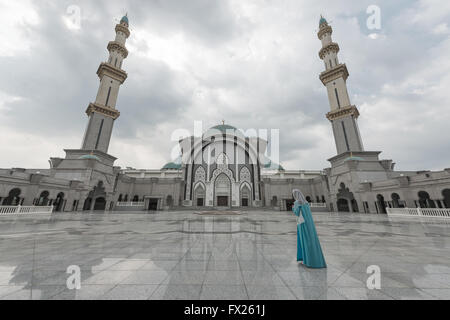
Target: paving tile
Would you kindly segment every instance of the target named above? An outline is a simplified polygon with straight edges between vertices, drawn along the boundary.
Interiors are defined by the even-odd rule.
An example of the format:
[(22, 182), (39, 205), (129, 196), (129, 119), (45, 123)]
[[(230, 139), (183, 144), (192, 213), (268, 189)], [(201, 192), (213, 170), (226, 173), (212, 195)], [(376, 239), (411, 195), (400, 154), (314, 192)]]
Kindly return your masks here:
[(150, 300), (196, 300), (200, 298), (201, 285), (175, 285), (169, 284), (171, 285), (161, 285), (158, 287), (150, 298)]
[(248, 300), (249, 298), (244, 285), (204, 285), (201, 290), (200, 300)]

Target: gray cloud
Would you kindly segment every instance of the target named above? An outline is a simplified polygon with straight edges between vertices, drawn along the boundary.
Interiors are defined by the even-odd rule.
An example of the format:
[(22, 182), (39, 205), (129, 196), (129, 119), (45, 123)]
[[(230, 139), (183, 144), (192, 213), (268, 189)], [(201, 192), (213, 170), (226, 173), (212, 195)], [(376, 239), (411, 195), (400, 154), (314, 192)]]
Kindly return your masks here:
[[(281, 164), (290, 169), (321, 169), (328, 166), (326, 159), (335, 154), (334, 140), (330, 126), (325, 116), (329, 109), (326, 91), (317, 77), (324, 67), (317, 54), (321, 45), (316, 36), (318, 17), (322, 13), (333, 23), (334, 39), (341, 47), (340, 60), (346, 63), (350, 72), (348, 86), (352, 101), (361, 110), (360, 129), (367, 150), (382, 149), (384, 157), (394, 159), (400, 169), (441, 169), (449, 166), (450, 150), (446, 132), (449, 116), (446, 95), (450, 80), (447, 74), (450, 33), (445, 31), (450, 17), (450, 9), (446, 1), (404, 1), (400, 2), (380, 1), (382, 24), (378, 39), (369, 39), (365, 11), (371, 1), (349, 1), (345, 6), (335, 1), (218, 1), (199, 0), (189, 1), (32, 1), (25, 11), (35, 12), (40, 23), (27, 23), (20, 20), (22, 12), (2, 11), (4, 15), (17, 14), (18, 20), (7, 27), (10, 35), (16, 34), (30, 46), (28, 50), (19, 49), (11, 55), (0, 55), (0, 134), (15, 144), (6, 145), (0, 159), (0, 166), (44, 167), (49, 156), (62, 155), (62, 148), (76, 148), (81, 141), (87, 118), (84, 112), (89, 102), (94, 100), (98, 86), (97, 67), (107, 56), (106, 45), (114, 36), (114, 25), (125, 11), (129, 12), (132, 34), (128, 42), (130, 54), (124, 65), (129, 77), (121, 89), (117, 107), (122, 113), (115, 125), (110, 152), (119, 158), (118, 165), (146, 168), (159, 168), (168, 160), (174, 144), (169, 138), (175, 128), (192, 129), (194, 120), (203, 120), (205, 127), (214, 125), (223, 120), (239, 128), (280, 128)], [(82, 11), (81, 30), (67, 29), (63, 19), (67, 6), (77, 4)], [(29, 143), (33, 143), (33, 157), (28, 157)]]

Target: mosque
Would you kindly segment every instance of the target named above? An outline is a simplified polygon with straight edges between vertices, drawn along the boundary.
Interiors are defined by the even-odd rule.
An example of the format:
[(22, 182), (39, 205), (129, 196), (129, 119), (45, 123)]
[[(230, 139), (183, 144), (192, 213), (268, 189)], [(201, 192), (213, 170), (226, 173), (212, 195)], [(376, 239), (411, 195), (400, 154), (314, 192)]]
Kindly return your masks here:
[(65, 149), (65, 158), (50, 158), (50, 169), (0, 169), (0, 205), (53, 206), (55, 212), (84, 211), (142, 211), (194, 209), (243, 209), (256, 208), (274, 210), (290, 210), (293, 204), (292, 189), (299, 188), (310, 202), (320, 204), (329, 211), (372, 213), (386, 213), (386, 207), (411, 207), (450, 208), (450, 168), (439, 171), (395, 171), (393, 160), (379, 160), (380, 151), (365, 151), (357, 122), (359, 114), (358, 108), (351, 103), (347, 90), (346, 81), (349, 75), (346, 65), (338, 60), (339, 45), (332, 40), (332, 28), (323, 17), (320, 19), (318, 37), (323, 45), (318, 54), (324, 63), (325, 70), (320, 74), (320, 79), (326, 88), (331, 109), (326, 115), (332, 126), (337, 153), (329, 159), (330, 167), (323, 170), (288, 170), (264, 156), (268, 143), (265, 139), (245, 135), (233, 126), (223, 123), (207, 130), (199, 137), (188, 137), (179, 141), (181, 153), (179, 158), (160, 169), (137, 170), (133, 169), (123, 169), (114, 165), (116, 158), (108, 153), (109, 145), (114, 123), (120, 116), (116, 103), (120, 87), (129, 76), (123, 69), (123, 62), (128, 56), (126, 41), (130, 35), (128, 16), (124, 16), (115, 27), (116, 39), (108, 43), (109, 59), (101, 63), (97, 71), (100, 83), (95, 101), (89, 104), (86, 111), (88, 121), (81, 149)]

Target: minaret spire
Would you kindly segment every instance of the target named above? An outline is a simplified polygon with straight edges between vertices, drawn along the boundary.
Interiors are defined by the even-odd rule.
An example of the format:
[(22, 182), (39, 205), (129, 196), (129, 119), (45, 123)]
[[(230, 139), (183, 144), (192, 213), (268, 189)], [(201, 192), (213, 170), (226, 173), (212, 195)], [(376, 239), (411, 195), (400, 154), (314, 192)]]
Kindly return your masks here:
[(127, 73), (122, 68), (123, 61), (128, 55), (128, 51), (125, 46), (126, 40), (130, 35), (128, 18), (126, 14), (115, 27), (116, 35), (115, 40), (108, 43), (109, 58), (107, 62), (102, 62), (99, 67), (97, 73), (100, 79), (100, 84), (95, 102), (89, 104), (86, 112), (89, 117), (89, 121), (82, 144), (82, 149), (87, 150), (96, 150), (107, 153), (110, 141), (114, 121), (120, 116), (120, 112), (116, 108), (116, 104), (120, 86), (123, 84), (127, 77)]
[(320, 79), (327, 89), (329, 102), (331, 111), (326, 115), (332, 124), (335, 141), (338, 155), (345, 152), (356, 152), (364, 150), (357, 123), (356, 121), (359, 116), (358, 108), (351, 104), (347, 89), (346, 82), (349, 75), (346, 65), (339, 62), (338, 57), (338, 53), (340, 49), (338, 44), (332, 41), (332, 28), (324, 17), (320, 16), (318, 36), (322, 43), (322, 47), (319, 53), (319, 57), (324, 61), (325, 71), (320, 74)]

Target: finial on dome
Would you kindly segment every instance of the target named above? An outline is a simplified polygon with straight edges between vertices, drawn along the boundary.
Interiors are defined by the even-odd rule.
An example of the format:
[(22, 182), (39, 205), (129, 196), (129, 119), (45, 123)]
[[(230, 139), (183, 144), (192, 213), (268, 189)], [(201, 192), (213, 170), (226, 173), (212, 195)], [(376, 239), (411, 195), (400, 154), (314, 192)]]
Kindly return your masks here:
[(322, 14), (319, 22), (319, 26), (326, 25), (328, 24), (327, 21), (323, 16)]
[(124, 24), (129, 25), (128, 13), (126, 13), (125, 16), (124, 16), (121, 18), (120, 23), (126, 23)]

